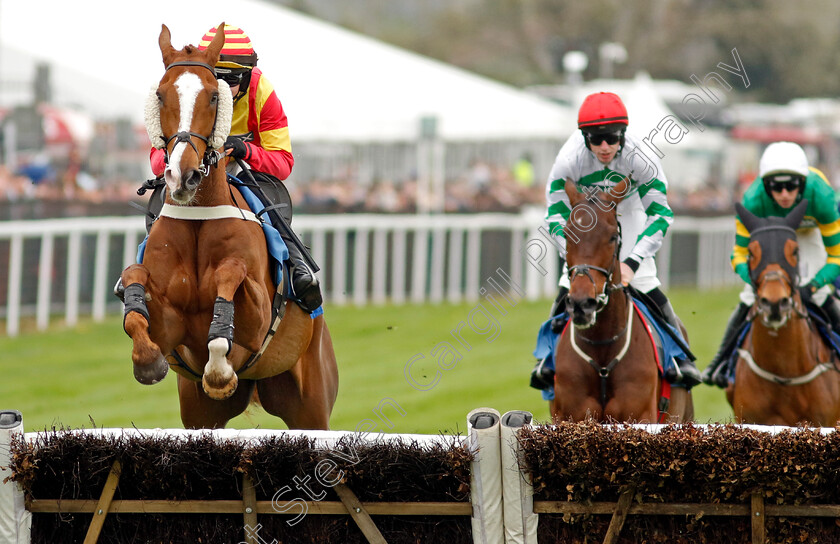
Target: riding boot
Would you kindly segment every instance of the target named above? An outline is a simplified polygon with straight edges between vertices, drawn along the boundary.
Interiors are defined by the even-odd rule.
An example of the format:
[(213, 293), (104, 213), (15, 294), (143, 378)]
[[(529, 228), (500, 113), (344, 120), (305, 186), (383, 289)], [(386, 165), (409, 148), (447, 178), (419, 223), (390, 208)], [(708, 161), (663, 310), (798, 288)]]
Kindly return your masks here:
[[(530, 387), (541, 390), (553, 388), (554, 384), (555, 370), (548, 367), (549, 356), (538, 361), (531, 373), (530, 383)], [(553, 332), (557, 333), (561, 332), (566, 320), (558, 318), (565, 310), (565, 301), (568, 293), (568, 289), (561, 286), (558, 294), (551, 308), (550, 315), (552, 319), (551, 327)]]
[(303, 310), (310, 314), (320, 307), (323, 303), (319, 280), (304, 258), (300, 248), (294, 243), (284, 237), (289, 253), (289, 258), (290, 272), (292, 287), (292, 293), (298, 304)]
[(831, 328), (836, 334), (840, 334), (840, 303), (834, 295), (829, 295), (822, 307), (829, 319)]
[[(701, 377), (694, 362), (689, 358), (682, 358), (675, 360), (681, 376), (665, 376), (672, 379), (676, 378), (678, 383), (680, 383), (686, 387), (690, 388), (701, 383)], [(659, 306), (660, 310), (667, 321), (676, 331), (681, 331), (680, 323), (669, 301), (665, 298), (665, 302)]]
[(736, 308), (730, 317), (720, 346), (717, 353), (713, 359), (704, 370), (701, 375), (701, 379), (705, 384), (717, 386), (723, 388), (727, 387), (728, 383), (728, 379), (726, 369), (723, 363), (728, 354), (731, 352), (737, 339), (738, 334), (749, 312), (750, 306), (742, 302)]

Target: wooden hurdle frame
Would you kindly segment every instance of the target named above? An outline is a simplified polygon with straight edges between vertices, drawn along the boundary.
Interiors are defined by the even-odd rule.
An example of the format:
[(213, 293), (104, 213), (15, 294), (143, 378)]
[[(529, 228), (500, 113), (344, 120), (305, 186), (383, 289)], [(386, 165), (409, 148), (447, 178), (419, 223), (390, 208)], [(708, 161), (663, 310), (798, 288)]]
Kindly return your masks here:
[[(752, 544), (762, 544), (767, 536), (767, 517), (781, 517), (840, 518), (840, 505), (829, 504), (821, 505), (766, 504), (762, 490), (752, 493), (749, 504), (695, 503), (652, 503), (636, 502), (636, 489), (632, 487), (621, 488), (617, 502), (532, 501), (528, 515), (563, 514), (611, 516), (611, 520), (603, 540), (604, 544), (613, 544), (617, 542), (628, 516), (736, 516), (750, 518)], [(286, 511), (276, 511), (271, 501), (257, 500), (254, 486), (247, 475), (242, 475), (241, 497), (228, 500), (114, 500), (122, 468), (119, 461), (114, 461), (98, 499), (31, 499), (24, 502), (26, 514), (47, 513), (92, 514), (84, 544), (96, 543), (109, 514), (241, 514), (246, 528), (259, 529), (259, 515), (295, 515)], [(482, 540), (476, 537), (477, 505), (482, 501), (473, 495), (470, 502), (361, 502), (351, 488), (342, 482), (334, 486), (340, 501), (314, 501), (306, 503), (308, 515), (350, 515), (368, 542), (375, 544), (383, 544), (387, 542), (377, 527), (373, 517), (390, 515), (411, 516), (471, 516), (473, 523), (474, 542), (493, 544), (536, 543), (536, 526), (531, 527), (523, 534), (510, 536), (507, 526), (501, 531), (486, 533)], [(20, 418), (12, 421), (16, 426), (6, 425), (8, 412), (0, 412), (0, 466), (0, 540), (17, 544), (28, 544), (28, 525), (24, 537), (8, 532), (10, 518), (4, 510), (7, 495), (15, 491), (17, 484), (2, 483), (8, 468), (9, 436), (8, 430), (23, 432)], [(497, 469), (497, 478), (503, 478), (499, 457), (478, 455), (474, 462), (491, 459)], [(223, 430), (223, 434), (255, 436), (257, 432)], [(247, 543), (258, 544), (259, 538), (245, 529)], [(313, 432), (323, 440), (327, 435), (340, 436), (347, 433)], [(408, 437), (440, 440), (442, 436), (404, 435)], [(784, 428), (750, 426), (764, 431), (777, 432)], [(490, 441), (483, 443), (484, 452), (492, 448), (492, 427), (490, 427)], [(518, 480), (527, 481), (529, 476), (513, 469)], [(474, 430), (469, 419), (470, 434), (466, 442), (471, 448), (470, 438)], [(663, 426), (654, 426), (643, 426), (655, 432)], [(501, 494), (513, 495), (508, 487)], [(498, 439), (495, 444), (511, 444)], [(142, 430), (119, 430), (114, 431), (142, 432)], [(298, 431), (274, 431), (294, 433)], [(304, 501), (288, 503), (294, 505)]]
[[(763, 493), (753, 493), (750, 504), (668, 503), (631, 504), (636, 489), (630, 488), (622, 491), (618, 502), (599, 502), (588, 504), (569, 501), (534, 501), (534, 512), (538, 514), (572, 514), (613, 515), (603, 544), (615, 544), (628, 515), (680, 516), (685, 515), (722, 516), (748, 516), (751, 520), (752, 544), (764, 544), (766, 535), (766, 518), (772, 516), (799, 517), (840, 517), (840, 505), (765, 505)], [(242, 514), (245, 525), (254, 528), (258, 526), (257, 514), (288, 515), (272, 508), (271, 501), (257, 501), (253, 486), (247, 475), (243, 475), (243, 500), (187, 501), (142, 500), (112, 500), (119, 481), (120, 463), (115, 461), (98, 500), (78, 500), (38, 499), (27, 502), (27, 510), (33, 513), (68, 513), (93, 515), (84, 544), (95, 544), (108, 514), (141, 514), (164, 513), (193, 514)], [(468, 502), (360, 502), (351, 489), (342, 483), (334, 487), (341, 501), (318, 501), (310, 504), (309, 513), (319, 515), (350, 515), (370, 544), (387, 543), (370, 516), (383, 515), (454, 516), (472, 516), (472, 505)], [(257, 537), (246, 533), (246, 543), (258, 544)]]

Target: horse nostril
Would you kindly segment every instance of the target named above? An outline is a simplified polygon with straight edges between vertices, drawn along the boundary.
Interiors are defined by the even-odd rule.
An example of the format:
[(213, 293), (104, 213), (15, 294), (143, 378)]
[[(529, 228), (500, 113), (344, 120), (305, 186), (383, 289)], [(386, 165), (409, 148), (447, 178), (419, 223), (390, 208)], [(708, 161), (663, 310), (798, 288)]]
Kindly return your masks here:
[(190, 170), (187, 174), (183, 180), (184, 185), (188, 190), (192, 190), (196, 188), (200, 184), (201, 180), (201, 174), (196, 170)]

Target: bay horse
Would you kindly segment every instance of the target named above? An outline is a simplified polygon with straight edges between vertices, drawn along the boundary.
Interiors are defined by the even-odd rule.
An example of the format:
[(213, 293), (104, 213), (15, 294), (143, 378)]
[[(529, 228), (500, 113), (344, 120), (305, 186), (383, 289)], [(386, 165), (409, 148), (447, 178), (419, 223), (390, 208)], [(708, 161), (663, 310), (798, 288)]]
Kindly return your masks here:
[[(592, 419), (602, 422), (628, 422), (653, 423), (660, 421), (659, 404), (662, 381), (653, 344), (648, 334), (646, 325), (621, 281), (620, 262), (621, 235), (617, 215), (617, 206), (630, 189), (629, 179), (625, 178), (609, 191), (579, 192), (573, 181), (566, 181), (565, 190), (570, 199), (571, 213), (564, 229), (567, 246), (566, 255), (570, 286), (566, 301), (566, 307), (570, 320), (557, 342), (555, 353), (555, 397), (549, 407), (554, 422)], [(686, 421), (693, 416), (691, 393), (682, 388), (673, 387), (666, 420), (674, 422)]]
[(799, 283), (797, 229), (805, 214), (808, 202), (804, 199), (784, 218), (773, 217), (758, 218), (737, 202), (735, 211), (750, 234), (749, 251), (750, 280), (755, 292), (755, 301), (748, 315), (753, 324), (739, 346), (734, 382), (725, 391), (737, 421), (744, 423), (793, 426), (799, 424), (834, 427), (840, 419), (840, 375), (837, 371), (837, 358), (833, 350), (827, 346), (809, 315), (797, 288)]
[[(229, 86), (216, 78), (215, 69), (226, 34), (219, 31), (204, 52), (189, 44), (179, 51), (172, 46), (169, 29), (163, 24), (159, 40), (165, 72), (146, 105), (146, 122), (153, 145), (166, 149), (167, 165), (165, 170), (166, 196), (164, 210), (149, 231), (142, 264), (130, 265), (120, 276), (125, 289), (124, 329), (133, 342), (132, 355), (136, 380), (148, 385), (161, 381), (171, 366), (177, 375), (182, 424), (190, 428), (220, 428), (257, 400), (267, 412), (281, 418), (291, 428), (327, 429), (338, 386), (338, 372), (331, 338), (323, 315), (312, 318), (292, 302), (272, 316), (272, 301), (278, 289), (272, 278), (269, 253), (260, 221), (250, 211), (242, 195), (228, 184), (221, 149), (230, 129), (233, 104)], [(273, 336), (268, 333), (274, 324), (277, 328)]]

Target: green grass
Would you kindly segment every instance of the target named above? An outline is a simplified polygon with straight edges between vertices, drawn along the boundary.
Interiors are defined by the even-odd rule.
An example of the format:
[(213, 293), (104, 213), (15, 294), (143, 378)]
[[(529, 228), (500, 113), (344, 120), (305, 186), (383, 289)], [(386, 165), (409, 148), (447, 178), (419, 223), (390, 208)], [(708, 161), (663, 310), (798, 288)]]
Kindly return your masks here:
[[(486, 405), (502, 412), (515, 409), (531, 411), (539, 422), (549, 420), (547, 403), (527, 385), (537, 327), (547, 315), (551, 301), (519, 301), (513, 307), (502, 301), (505, 316), (488, 302), (456, 305), (442, 305), (328, 308), (326, 316), (335, 344), (340, 376), (339, 396), (331, 421), (332, 429), (353, 430), (359, 427), (402, 433), (464, 432), (467, 412)], [(0, 337), (4, 378), (0, 382), (0, 408), (21, 410), (26, 430), (39, 430), (53, 426), (166, 428), (181, 427), (174, 375), (153, 386), (142, 386), (133, 379), (130, 357), (131, 342), (121, 329), (121, 319), (112, 318), (103, 323), (85, 323), (72, 329), (55, 328), (48, 333), (27, 332), (16, 338)], [(669, 292), (673, 305), (685, 323), (701, 369), (715, 353), (727, 319), (737, 300), (737, 290), (702, 292), (675, 289)], [(732, 413), (720, 389), (703, 386), (694, 389), (697, 420), (704, 423), (729, 421)], [(234, 428), (284, 428), (283, 422), (254, 407), (228, 425)], [(405, 366), (414, 359), (410, 374), (423, 386), (411, 387), (405, 376)], [(461, 323), (461, 343), (449, 333)], [(439, 347), (450, 350), (438, 366)]]

